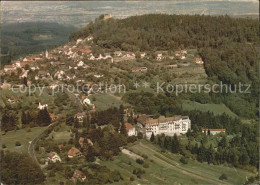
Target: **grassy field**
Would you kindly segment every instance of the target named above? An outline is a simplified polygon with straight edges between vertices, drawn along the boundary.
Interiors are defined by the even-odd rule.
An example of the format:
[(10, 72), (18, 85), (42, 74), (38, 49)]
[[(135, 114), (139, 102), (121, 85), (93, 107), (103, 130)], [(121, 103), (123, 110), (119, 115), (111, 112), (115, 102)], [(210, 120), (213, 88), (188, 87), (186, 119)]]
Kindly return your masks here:
[(235, 117), (237, 117), (237, 115), (233, 113), (230, 109), (223, 104), (201, 104), (197, 102), (188, 101), (184, 101), (182, 105), (182, 108), (185, 110), (189, 110), (187, 111), (194, 110), (199, 110), (205, 112), (209, 111), (215, 113), (213, 114), (217, 115), (225, 113), (230, 116)]
[[(135, 144), (128, 148), (139, 155), (146, 155), (149, 157), (144, 161), (149, 164), (149, 168), (144, 168), (131, 159), (126, 155), (122, 154), (117, 157), (116, 156), (114, 161), (103, 161), (99, 163), (105, 165), (114, 170), (119, 170), (120, 172), (127, 181), (125, 184), (183, 184), (187, 185), (200, 184), (234, 184), (236, 185), (243, 184), (246, 178), (251, 176), (254, 174), (242, 170), (224, 166), (220, 165), (209, 165), (205, 163), (201, 163), (192, 160), (188, 160), (188, 164), (185, 165), (179, 162), (181, 156), (167, 152), (161, 153), (161, 149), (153, 145), (146, 141), (142, 141)], [(145, 174), (141, 178), (137, 178), (132, 172), (136, 168), (141, 168), (145, 170)], [(222, 181), (217, 178), (223, 173), (227, 174), (229, 180)], [(131, 176), (135, 176), (135, 181), (131, 181), (129, 180)], [(120, 182), (117, 184), (123, 184), (125, 183)]]
[(103, 110), (105, 110), (111, 107), (119, 107), (122, 103), (121, 98), (110, 94), (104, 93), (103, 94), (99, 94), (91, 95), (90, 98), (93, 104), (94, 103), (96, 107), (96, 108), (98, 111)]
[(60, 128), (56, 131), (55, 130), (49, 134), (49, 138), (54, 138), (52, 139), (56, 142), (55, 143), (61, 144), (60, 143), (66, 142), (71, 138), (70, 136), (71, 132), (70, 131), (70, 127), (64, 124), (62, 124)]
[[(31, 130), (29, 133), (27, 129), (22, 129), (15, 131), (10, 131), (5, 134), (6, 135), (1, 134), (1, 141), (2, 145), (6, 145), (6, 150), (18, 152), (23, 153), (27, 152), (29, 141), (33, 140), (33, 139), (44, 131), (46, 127), (34, 127), (36, 128), (31, 128)], [(21, 146), (15, 146), (15, 144), (18, 140), (21, 144)]]

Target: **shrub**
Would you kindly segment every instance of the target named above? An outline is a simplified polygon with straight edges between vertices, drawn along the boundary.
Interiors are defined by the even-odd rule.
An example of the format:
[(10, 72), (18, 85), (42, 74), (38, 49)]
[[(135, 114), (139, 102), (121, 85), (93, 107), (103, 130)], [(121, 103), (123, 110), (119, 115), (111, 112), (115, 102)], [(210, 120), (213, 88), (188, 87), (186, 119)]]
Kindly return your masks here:
[(183, 157), (181, 157), (180, 162), (184, 164), (188, 164), (188, 162), (187, 158)]
[(136, 159), (136, 163), (140, 164), (141, 165), (145, 162), (141, 159)]
[(15, 146), (21, 146), (21, 143), (18, 141), (16, 141)]
[(219, 178), (221, 180), (227, 180), (228, 179), (227, 175), (223, 173)]
[(132, 175), (130, 178), (130, 181), (134, 181), (135, 179)]
[(148, 163), (144, 163), (143, 166), (145, 168), (149, 168), (149, 164)]
[(3, 149), (7, 147), (6, 146), (4, 143), (2, 146)]

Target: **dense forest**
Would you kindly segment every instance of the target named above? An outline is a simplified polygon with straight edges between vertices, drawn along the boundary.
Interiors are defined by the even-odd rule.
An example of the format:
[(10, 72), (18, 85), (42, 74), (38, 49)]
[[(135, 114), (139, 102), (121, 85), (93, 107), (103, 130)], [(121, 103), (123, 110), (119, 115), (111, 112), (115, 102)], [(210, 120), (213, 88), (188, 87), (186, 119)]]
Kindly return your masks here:
[(38, 165), (28, 156), (26, 154), (22, 154), (14, 152), (9, 152), (8, 150), (5, 154), (5, 152), (1, 151), (1, 180), (6, 183), (9, 184), (22, 184), (20, 185), (27, 184), (40, 184), (44, 182), (46, 177), (45, 176)]
[(26, 56), (26, 55), (42, 51), (58, 46), (67, 42), (69, 36), (76, 28), (70, 26), (66, 26), (55, 23), (37, 23), (30, 22), (26, 23), (5, 24), (1, 25), (1, 65), (7, 64), (13, 59), (20, 57)]
[(212, 94), (211, 101), (217, 98), (227, 105), (233, 112), (242, 117), (253, 118), (258, 116), (258, 96), (259, 92), (258, 65), (259, 56), (257, 51), (259, 40), (259, 25), (258, 20), (241, 18), (232, 18), (228, 16), (221, 16), (179, 15), (150, 14), (150, 15), (135, 16), (124, 19), (110, 19), (106, 20), (98, 19), (70, 36), (70, 40), (76, 40), (77, 38), (86, 37), (93, 34), (95, 43), (102, 47), (119, 50), (134, 51), (157, 51), (164, 50), (169, 51), (181, 49), (197, 48), (204, 62), (204, 66), (209, 79), (215, 83), (223, 82), (225, 84), (230, 84), (233, 89), (238, 83), (251, 84), (250, 90), (251, 94), (234, 94), (226, 93)]

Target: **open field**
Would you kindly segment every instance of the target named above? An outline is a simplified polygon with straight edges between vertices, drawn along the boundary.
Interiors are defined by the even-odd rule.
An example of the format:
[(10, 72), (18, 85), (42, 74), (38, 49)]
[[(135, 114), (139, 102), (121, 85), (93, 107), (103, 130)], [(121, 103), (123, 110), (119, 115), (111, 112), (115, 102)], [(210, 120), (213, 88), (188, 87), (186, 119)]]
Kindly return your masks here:
[(52, 139), (56, 142), (55, 143), (61, 144), (60, 143), (66, 142), (71, 138), (70, 135), (71, 134), (70, 129), (67, 125), (63, 124), (62, 125), (56, 132), (55, 130), (49, 134), (49, 138), (54, 138)]
[[(31, 128), (31, 130), (29, 133), (27, 129), (22, 129), (14, 131), (11, 131), (7, 132), (4, 136), (2, 132), (1, 138), (1, 141), (2, 145), (6, 145), (6, 150), (18, 152), (22, 153), (26, 153), (28, 149), (29, 141), (33, 140), (33, 139), (44, 131), (46, 127), (34, 127), (36, 128)], [(15, 144), (18, 140), (21, 144), (21, 146), (15, 146)]]
[(119, 107), (122, 103), (121, 99), (119, 98), (121, 97), (119, 97), (105, 93), (101, 94), (99, 94), (91, 95), (90, 98), (93, 104), (94, 103), (96, 107), (96, 108), (98, 111), (103, 110), (105, 110), (111, 107)]
[[(149, 164), (149, 168), (144, 168), (126, 155), (122, 154), (117, 157), (116, 156), (114, 161), (104, 161), (99, 163), (109, 166), (109, 168), (119, 170), (125, 179), (128, 179), (132, 176), (136, 177), (134, 182), (128, 181), (128, 184), (138, 184), (136, 183), (145, 184), (234, 184), (236, 185), (243, 184), (246, 178), (252, 176), (253, 174), (249, 172), (221, 165), (209, 165), (205, 163), (200, 163), (196, 161), (192, 160), (188, 160), (188, 164), (185, 165), (179, 162), (181, 156), (167, 152), (163, 153), (160, 152), (160, 148), (146, 141), (142, 141), (127, 147), (132, 151), (140, 155), (147, 155), (149, 159), (145, 159), (145, 162)], [(136, 168), (140, 168), (145, 170), (145, 173), (140, 179), (131, 173)], [(228, 180), (222, 181), (218, 179), (222, 173), (226, 173), (228, 177)]]
[(182, 108), (189, 111), (192, 110), (199, 110), (205, 112), (209, 111), (215, 113), (213, 114), (217, 115), (225, 113), (230, 116), (233, 117), (237, 117), (237, 115), (233, 113), (230, 109), (223, 104), (201, 104), (197, 102), (189, 101), (184, 101), (183, 105), (182, 103)]

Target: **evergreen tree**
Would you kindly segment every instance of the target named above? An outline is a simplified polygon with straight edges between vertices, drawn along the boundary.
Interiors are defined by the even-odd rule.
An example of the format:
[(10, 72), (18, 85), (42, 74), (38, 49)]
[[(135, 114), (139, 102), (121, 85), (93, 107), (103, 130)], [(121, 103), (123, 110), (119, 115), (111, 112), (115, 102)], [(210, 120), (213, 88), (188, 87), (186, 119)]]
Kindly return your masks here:
[(175, 133), (172, 141), (172, 153), (178, 153), (180, 150), (180, 144), (178, 138), (176, 134)]
[(153, 142), (155, 141), (155, 137), (153, 131), (152, 134), (150, 138), (150, 141)]
[(128, 135), (127, 134), (126, 128), (124, 123), (121, 123), (120, 132), (120, 134), (124, 135)]
[(22, 116), (21, 120), (23, 125), (27, 124), (28, 123), (27, 120), (27, 116), (25, 112), (23, 110), (22, 112)]
[(43, 111), (43, 119), (44, 117), (43, 122), (46, 124), (50, 124), (51, 122), (51, 118), (46, 107), (45, 107)]

